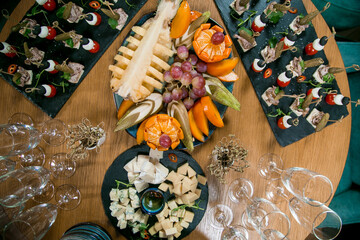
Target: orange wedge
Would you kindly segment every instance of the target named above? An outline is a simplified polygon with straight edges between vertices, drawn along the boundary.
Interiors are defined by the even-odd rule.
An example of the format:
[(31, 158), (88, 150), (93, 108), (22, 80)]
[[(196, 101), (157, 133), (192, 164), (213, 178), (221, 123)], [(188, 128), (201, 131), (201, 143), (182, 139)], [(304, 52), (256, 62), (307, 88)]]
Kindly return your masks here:
[(221, 81), (228, 82), (233, 82), (238, 80), (239, 78), (239, 76), (233, 71), (229, 72), (231, 73), (222, 76), (218, 76), (218, 77)]
[(191, 13), (191, 22), (193, 22), (194, 21), (202, 15), (203, 14), (195, 10), (192, 10)]
[(204, 96), (206, 97), (202, 97), (200, 101), (201, 101), (201, 105), (203, 106), (203, 110), (207, 118), (214, 126), (219, 127), (223, 127), (224, 125), (219, 112), (216, 106), (213, 102), (209, 96)]
[(132, 105), (134, 105), (134, 102), (133, 101), (124, 99), (121, 103), (117, 113), (117, 119), (120, 120), (121, 118)]
[(217, 76), (221, 76), (229, 74), (236, 66), (239, 61), (239, 59), (238, 57), (234, 57), (236, 58), (226, 59), (218, 62), (212, 63), (208, 63), (207, 66), (207, 71), (210, 75)]
[(206, 141), (205, 140), (204, 136), (201, 131), (196, 124), (194, 117), (193, 110), (193, 108), (191, 108), (188, 112), (190, 127), (192, 135), (194, 138), (202, 142)]
[(137, 143), (137, 144), (141, 144), (144, 140), (144, 133), (145, 125), (148, 119), (145, 119), (140, 125), (137, 131), (136, 139)]
[(174, 18), (171, 23), (170, 36), (172, 38), (178, 38), (182, 36), (187, 30), (191, 22), (191, 10), (189, 5), (187, 1), (183, 0)]
[(201, 101), (197, 101), (193, 107), (193, 110), (195, 122), (197, 126), (203, 134), (204, 133), (207, 137), (209, 134), (209, 130), (208, 121), (207, 117), (206, 117), (203, 109), (204, 109), (201, 103)]

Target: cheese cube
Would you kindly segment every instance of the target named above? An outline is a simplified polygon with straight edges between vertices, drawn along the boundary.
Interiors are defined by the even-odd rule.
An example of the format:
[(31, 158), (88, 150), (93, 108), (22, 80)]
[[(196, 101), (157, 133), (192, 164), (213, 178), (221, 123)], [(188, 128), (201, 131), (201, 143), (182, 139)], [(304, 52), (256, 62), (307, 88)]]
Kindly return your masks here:
[(178, 233), (182, 231), (183, 229), (183, 228), (180, 223), (181, 222), (176, 222), (178, 223), (174, 224), (174, 226), (177, 230)]
[(199, 199), (201, 195), (201, 193), (202, 190), (201, 189), (196, 189), (195, 193), (198, 197)]
[(151, 173), (151, 174), (147, 172), (141, 172), (139, 176), (139, 178), (148, 183), (150, 183), (154, 181), (155, 179), (155, 173)]
[(178, 174), (176, 172), (172, 171), (171, 171), (166, 178), (166, 180), (173, 182), (171, 183), (176, 183), (180, 181), (178, 178)]
[(193, 202), (199, 198), (199, 197), (196, 193), (192, 192), (190, 192), (186, 195), (188, 195), (188, 200), (191, 202)]
[(169, 220), (170, 218), (170, 222), (178, 222), (179, 220), (179, 218), (175, 216), (170, 216)]
[(189, 165), (187, 161), (186, 163), (181, 166), (177, 169), (177, 173), (184, 175), (188, 174), (187, 173), (188, 167)]
[(196, 184), (192, 184), (190, 187), (190, 191), (193, 192), (195, 192), (197, 188), (197, 184), (198, 186), (197, 182)]
[(120, 209), (121, 205), (117, 202), (111, 202), (110, 206), (109, 207), (110, 211), (113, 211), (111, 212), (116, 211), (119, 209)]
[(130, 207), (132, 206), (127, 205), (126, 208), (125, 214), (126, 216), (126, 220), (132, 220), (134, 217), (134, 212), (135, 214), (134, 209), (135, 208)]
[(150, 149), (149, 156), (149, 157), (153, 159), (157, 159), (159, 160), (163, 158), (163, 151), (161, 151)]
[(194, 176), (190, 178), (192, 182), (192, 184), (197, 184), (198, 182), (198, 180), (196, 176)]
[(138, 155), (136, 161), (136, 163), (134, 165), (134, 171), (135, 173), (139, 173), (141, 172), (141, 168), (144, 163), (149, 161), (150, 157), (149, 159), (149, 156), (145, 155)]
[(181, 182), (176, 182), (178, 183), (174, 183), (173, 188), (173, 190), (172, 190), (175, 195), (181, 195), (181, 186), (182, 186)]
[(179, 205), (183, 204), (183, 200), (182, 202), (181, 196), (179, 196), (175, 198), (175, 202)]
[(155, 166), (155, 171), (160, 174), (163, 178), (166, 178), (169, 173), (169, 169), (160, 163), (156, 163)]
[(112, 188), (109, 194), (111, 202), (112, 201), (118, 201), (119, 199), (118, 195), (119, 189), (115, 188)]
[(184, 221), (189, 222), (189, 223), (193, 221), (194, 215), (194, 213), (186, 210), (185, 215), (183, 219)]
[(150, 186), (149, 185), (149, 184), (145, 182), (142, 180), (135, 180), (134, 183), (136, 190), (139, 194), (141, 192)]
[(170, 212), (169, 208), (164, 208), (165, 210), (163, 215), (165, 218), (169, 216), (169, 212)]
[(129, 183), (132, 184), (133, 184), (135, 180), (139, 177), (139, 173), (130, 172), (129, 171), (127, 175), (128, 177)]
[(154, 227), (157, 232), (163, 229), (161, 223), (160, 222), (156, 222), (154, 226)]
[(189, 178), (190, 176), (190, 178), (196, 175), (196, 172), (189, 166), (188, 165), (187, 174)]
[(169, 236), (168, 235), (167, 240), (173, 240), (175, 235), (171, 235), (173, 236)]
[(125, 198), (123, 201), (123, 202), (120, 203), (124, 206), (125, 206), (129, 204), (130, 200), (129, 198)]
[(164, 192), (165, 192), (169, 189), (169, 185), (166, 183), (164, 182), (160, 184), (158, 188), (159, 189)]
[(160, 222), (162, 227), (164, 230), (172, 228), (173, 226), (172, 222), (168, 219), (164, 219), (164, 220)]
[(186, 211), (186, 209), (179, 209), (177, 213), (177, 217), (182, 218), (184, 218)]
[(125, 229), (127, 225), (127, 222), (125, 218), (125, 214), (123, 213), (118, 219), (118, 221), (117, 226), (121, 229)]
[(163, 216), (156, 215), (157, 218), (159, 222), (161, 222), (165, 220), (165, 217)]
[(175, 208), (179, 207), (178, 206), (175, 201), (176, 200), (170, 200), (172, 201), (168, 201), (168, 207), (172, 210)]
[(139, 222), (145, 224), (146, 226), (149, 218), (149, 215), (146, 214), (142, 214), (142, 215)]
[(180, 224), (183, 228), (188, 228), (189, 226), (189, 222), (187, 222), (183, 220), (182, 221), (181, 219)]
[(174, 188), (172, 184), (170, 184), (168, 190), (169, 188), (169, 193), (172, 194), (173, 194), (173, 190)]
[(118, 194), (120, 202), (123, 203), (125, 202), (128, 197), (128, 189), (123, 189), (119, 190)]
[(206, 185), (207, 179), (207, 178), (201, 175), (197, 175), (197, 179), (200, 184), (205, 185)]
[(166, 236), (170, 236), (176, 234), (177, 233), (177, 229), (173, 227), (174, 228), (165, 229)]
[(179, 238), (181, 234), (181, 232), (178, 232), (172, 236), (176, 237), (174, 238)]
[(134, 158), (126, 164), (123, 168), (128, 172), (134, 172), (134, 165), (136, 162), (137, 157)]
[(159, 238), (167, 238), (167, 236), (164, 230), (160, 230), (159, 233)]
[(153, 226), (148, 229), (148, 231), (152, 236), (154, 235), (159, 231), (156, 231), (155, 226), (154, 224)]
[(142, 216), (142, 212), (140, 208), (135, 212), (133, 219), (133, 222), (140, 222), (140, 220)]
[(180, 174), (177, 173), (178, 177), (178, 180), (181, 181), (187, 176)]
[(155, 174), (155, 167), (153, 163), (149, 161), (145, 161), (142, 165), (140, 169), (142, 173), (143, 172), (146, 172), (150, 174)]
[(131, 200), (131, 207), (135, 208), (139, 208), (140, 206), (140, 201), (138, 197), (133, 200)]
[(121, 206), (120, 207), (120, 208), (115, 211), (111, 212), (111, 215), (114, 217), (119, 218), (119, 216), (120, 216), (125, 212), (126, 208), (127, 207)]
[(132, 187), (131, 187), (129, 188), (128, 189), (128, 194), (130, 199), (133, 200), (136, 198), (138, 198), (136, 189)]
[(141, 225), (137, 224), (136, 225), (132, 227), (132, 233), (135, 234), (140, 231), (139, 228), (139, 226)]

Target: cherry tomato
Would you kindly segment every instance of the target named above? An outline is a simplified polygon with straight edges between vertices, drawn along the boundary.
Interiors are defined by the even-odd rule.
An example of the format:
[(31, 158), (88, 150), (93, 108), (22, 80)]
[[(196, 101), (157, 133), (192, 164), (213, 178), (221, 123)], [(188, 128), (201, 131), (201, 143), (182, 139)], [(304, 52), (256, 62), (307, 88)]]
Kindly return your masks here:
[[(311, 94), (313, 89), (309, 89), (307, 92), (307, 95)], [(316, 100), (317, 98), (313, 96), (312, 100)]]
[(280, 80), (279, 81), (279, 77), (277, 80), (277, 84), (281, 87), (283, 87), (283, 88), (289, 85), (290, 81), (284, 82)]
[(11, 58), (15, 57), (17, 52), (15, 47), (11, 46), (11, 51), (10, 51), (7, 53), (5, 53), (6, 56)]
[(46, 10), (51, 11), (55, 10), (56, 6), (56, 4), (55, 0), (47, 0), (47, 1), (43, 6)]
[[(284, 42), (283, 49), (285, 50), (289, 48), (289, 46), (284, 43), (286, 42)], [(281, 38), (279, 42), (284, 41), (285, 38), (284, 36), (283, 38)]]
[(278, 127), (282, 129), (287, 129), (284, 124), (284, 117), (281, 117), (277, 122)]
[(296, 8), (292, 8), (288, 10), (289, 13), (296, 14), (298, 11), (298, 9)]
[(261, 32), (264, 28), (265, 27), (260, 27), (255, 24), (255, 21), (253, 21), (251, 27), (255, 32)]
[[(49, 72), (51, 74), (55, 74), (59, 71), (55, 69), (54, 70)], [(58, 65), (58, 62), (54, 61), (52, 61), (56, 64), (54, 65)]]
[(48, 36), (47, 34), (46, 39), (52, 40), (53, 39), (56, 37), (56, 33), (57, 34), (55, 29), (49, 26), (47, 26), (48, 30)]
[(98, 9), (101, 7), (100, 3), (97, 1), (91, 1), (89, 4), (90, 7), (97, 10)]
[(334, 101), (337, 94), (328, 94), (325, 98), (326, 103), (328, 103), (330, 105), (334, 105), (336, 104), (335, 101)]
[(10, 65), (9, 66), (7, 72), (10, 74), (14, 74), (15, 73), (17, 69), (17, 65), (16, 64), (12, 64)]
[(97, 26), (101, 23), (101, 19), (102, 20), (100, 15), (99, 14), (95, 12), (94, 14), (96, 15), (97, 19), (97, 20), (95, 24), (95, 26)]
[(90, 50), (89, 51), (89, 52), (94, 53), (98, 52), (98, 51), (100, 47), (99, 43), (94, 40), (93, 39), (94, 44), (93, 48)]
[(310, 43), (306, 45), (305, 49), (305, 53), (308, 55), (313, 55), (317, 53), (318, 51), (313, 48), (313, 43)]
[(302, 75), (301, 75), (297, 77), (297, 82), (300, 83), (306, 80), (306, 76)]
[(272, 70), (269, 68), (267, 68), (264, 72), (263, 77), (265, 78), (269, 78), (272, 74)]

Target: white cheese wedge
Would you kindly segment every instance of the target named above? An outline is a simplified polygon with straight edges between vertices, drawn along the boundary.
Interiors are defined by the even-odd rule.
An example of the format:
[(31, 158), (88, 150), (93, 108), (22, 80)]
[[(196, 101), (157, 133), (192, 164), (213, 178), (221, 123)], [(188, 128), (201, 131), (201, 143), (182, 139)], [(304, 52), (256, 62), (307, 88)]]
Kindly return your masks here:
[(130, 172), (129, 171), (127, 175), (128, 177), (129, 183), (132, 184), (133, 184), (135, 180), (139, 177), (139, 173)]
[(134, 165), (136, 162), (137, 157), (134, 158), (125, 165), (124, 168), (127, 172), (134, 172)]
[(155, 149), (150, 149), (150, 150), (149, 154), (150, 158), (154, 159), (158, 159), (159, 160), (163, 158), (163, 151), (153, 150)]
[(136, 190), (139, 194), (141, 192), (150, 186), (149, 185), (147, 182), (146, 182), (142, 180), (135, 180), (134, 183)]

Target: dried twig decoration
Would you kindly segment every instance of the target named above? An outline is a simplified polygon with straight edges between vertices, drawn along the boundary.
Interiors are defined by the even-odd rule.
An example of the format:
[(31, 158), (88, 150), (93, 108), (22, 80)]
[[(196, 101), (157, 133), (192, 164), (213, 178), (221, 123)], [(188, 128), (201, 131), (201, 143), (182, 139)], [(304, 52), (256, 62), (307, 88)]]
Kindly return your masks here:
[(219, 179), (220, 183), (224, 184), (226, 183), (225, 176), (231, 169), (238, 172), (243, 172), (245, 168), (249, 167), (248, 160), (247, 162), (246, 158), (248, 154), (248, 150), (244, 148), (239, 139), (235, 138), (235, 135), (231, 134), (227, 137), (223, 137), (221, 141), (216, 145), (212, 152), (209, 156), (210, 160), (212, 161), (208, 167), (210, 173)]
[(103, 143), (101, 142), (105, 137), (105, 133), (103, 129), (105, 124), (102, 122), (95, 127), (92, 126), (90, 120), (84, 118), (81, 123), (72, 126), (68, 125), (68, 136), (67, 147), (71, 151), (66, 155), (70, 158), (74, 160), (86, 159), (88, 156), (88, 150), (96, 148), (96, 152), (98, 152), (100, 148), (98, 147)]

